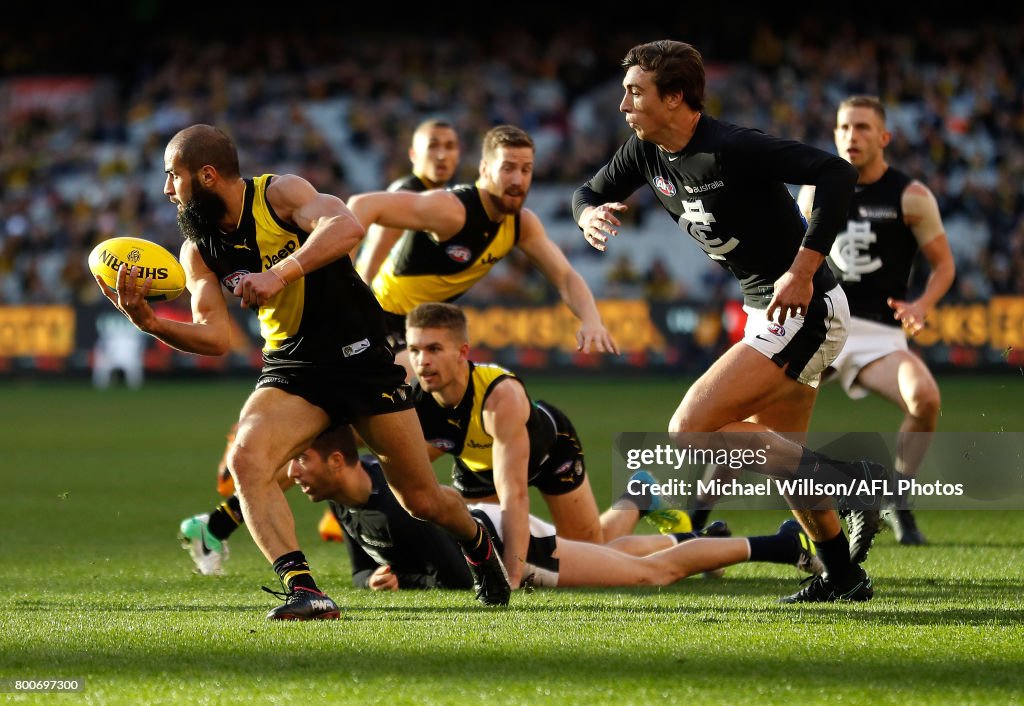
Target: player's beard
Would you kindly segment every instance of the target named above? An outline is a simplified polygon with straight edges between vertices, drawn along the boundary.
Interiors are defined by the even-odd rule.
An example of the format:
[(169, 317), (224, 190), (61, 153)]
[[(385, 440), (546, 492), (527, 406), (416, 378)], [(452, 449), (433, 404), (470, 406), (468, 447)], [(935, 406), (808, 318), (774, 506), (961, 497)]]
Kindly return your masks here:
[(227, 212), (227, 205), (215, 192), (202, 186), (198, 181), (197, 177), (193, 176), (191, 182), (192, 195), (190, 199), (178, 213), (177, 218), (179, 227), (184, 237), (192, 242), (196, 242), (222, 234), (221, 223)]
[(510, 189), (497, 194), (487, 192), (494, 207), (503, 215), (513, 215), (517, 214), (522, 210), (528, 190), (516, 189)]

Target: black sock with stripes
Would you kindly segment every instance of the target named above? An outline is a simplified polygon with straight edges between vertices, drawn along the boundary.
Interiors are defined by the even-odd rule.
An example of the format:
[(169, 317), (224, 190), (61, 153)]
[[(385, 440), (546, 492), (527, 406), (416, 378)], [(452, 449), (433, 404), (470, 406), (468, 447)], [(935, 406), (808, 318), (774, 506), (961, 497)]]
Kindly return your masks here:
[(488, 558), (492, 549), (489, 533), (486, 532), (482, 523), (476, 520), (477, 532), (475, 536), (468, 540), (460, 540), (460, 545), (467, 559), (474, 564), (479, 564)]
[(296, 587), (307, 588), (312, 590), (319, 591), (306, 559), (302, 551), (294, 551), (281, 556), (273, 564), (273, 568), (289, 592), (293, 591)]
[(228, 500), (221, 504), (209, 515), (208, 528), (211, 534), (217, 539), (226, 540), (244, 521), (238, 496), (233, 494)]

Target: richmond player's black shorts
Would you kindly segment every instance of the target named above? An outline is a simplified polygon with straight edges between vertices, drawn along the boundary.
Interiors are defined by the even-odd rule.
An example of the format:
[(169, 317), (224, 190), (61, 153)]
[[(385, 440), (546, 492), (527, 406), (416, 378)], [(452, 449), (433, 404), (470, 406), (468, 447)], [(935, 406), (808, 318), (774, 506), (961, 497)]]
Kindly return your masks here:
[[(528, 485), (536, 488), (544, 495), (563, 495), (581, 486), (586, 477), (583, 450), (576, 431), (571, 422), (565, 414), (551, 404), (538, 399), (537, 406), (553, 421), (556, 436), (547, 454), (537, 466), (528, 468)], [(466, 499), (475, 499), (493, 496), (496, 492), (493, 481), (493, 471), (472, 471), (456, 457), (452, 471), (453, 485)]]
[(405, 410), (413, 407), (411, 387), (405, 383), (405, 369), (393, 362), (393, 356), (386, 347), (382, 346), (359, 355), (359, 365), (296, 364), (283, 362), (265, 363), (255, 388), (273, 387), (297, 395), (323, 410), (330, 416), (332, 425), (352, 423), (356, 419)]

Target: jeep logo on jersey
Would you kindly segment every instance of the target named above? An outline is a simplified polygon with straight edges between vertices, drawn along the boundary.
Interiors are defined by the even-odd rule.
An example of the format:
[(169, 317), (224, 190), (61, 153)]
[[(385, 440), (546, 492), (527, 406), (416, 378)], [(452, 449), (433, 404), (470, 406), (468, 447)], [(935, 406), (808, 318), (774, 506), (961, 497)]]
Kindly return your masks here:
[(716, 219), (712, 214), (705, 212), (702, 201), (698, 199), (694, 201), (683, 201), (685, 213), (679, 217), (678, 224), (681, 229), (696, 241), (698, 245), (711, 258), (717, 260), (725, 260), (725, 255), (739, 245), (739, 241), (733, 237), (724, 242), (712, 233), (711, 224), (715, 223)]
[(783, 326), (775, 322), (770, 322), (767, 327), (767, 331), (772, 334), (780, 337), (785, 336), (786, 332)]
[(472, 253), (470, 249), (464, 246), (456, 245), (450, 245), (444, 249), (446, 253), (453, 261), (463, 264), (469, 262), (472, 256)]
[(450, 452), (454, 450), (456, 445), (453, 441), (446, 439), (432, 439), (427, 442), (438, 449), (446, 452)]
[(670, 197), (676, 195), (676, 189), (673, 183), (668, 181), (660, 175), (654, 178), (654, 186), (663, 194)]
[(228, 289), (233, 291), (244, 276), (251, 274), (248, 270), (240, 270), (230, 274), (222, 279), (223, 285)]
[(874, 272), (882, 267), (882, 259), (870, 257), (868, 250), (870, 246), (877, 241), (877, 235), (871, 231), (871, 224), (866, 221), (852, 221), (847, 222), (847, 229), (837, 235), (829, 254), (833, 262), (842, 273), (842, 280), (856, 282), (861, 280), (862, 275)]

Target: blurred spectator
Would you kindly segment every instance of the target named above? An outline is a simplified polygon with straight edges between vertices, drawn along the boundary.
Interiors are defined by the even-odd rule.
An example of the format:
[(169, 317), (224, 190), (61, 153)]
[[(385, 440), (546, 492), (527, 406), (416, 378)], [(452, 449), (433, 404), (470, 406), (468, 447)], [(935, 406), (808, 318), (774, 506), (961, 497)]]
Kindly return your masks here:
[(600, 288), (601, 296), (608, 298), (636, 298), (641, 292), (641, 286), (643, 279), (627, 250), (616, 255), (611, 267), (607, 270), (604, 287)]
[[(86, 24), (0, 32), (0, 304), (89, 302), (97, 295), (81, 263), (93, 244), (112, 235), (141, 235), (176, 250), (180, 243), (174, 209), (162, 201), (163, 145), (175, 130), (198, 121), (230, 125), (243, 159), (256, 172), (296, 172), (338, 197), (379, 188), (407, 168), (406, 131), (424, 117), (441, 112), (454, 120), (468, 154), (478, 150), (480, 135), (499, 121), (517, 124), (531, 132), (537, 144), (536, 185), (555, 185), (564, 195), (543, 218), (550, 232), (574, 259), (581, 251), (567, 208), (570, 193), (628, 133), (621, 116), (606, 108), (622, 92), (617, 62), (625, 48), (650, 38), (651, 28), (620, 26), (609, 18), (554, 17), (542, 27), (503, 28), (502, 34), (420, 26), (399, 41), (370, 32), (339, 36), (324, 13), (322, 31), (259, 24), (229, 41), (163, 30), (164, 11), (155, 6), (153, 17), (118, 35)], [(839, 100), (853, 91), (878, 93), (891, 109), (892, 158), (935, 190), (962, 278), (959, 294), (1021, 293), (1024, 280), (1024, 34), (1019, 10), (998, 20), (975, 19), (969, 24), (945, 16), (925, 22), (887, 15), (886, 26), (844, 22), (808, 13), (784, 29), (741, 13), (729, 35), (685, 37), (721, 60), (708, 67), (710, 114), (833, 150), (831, 117)], [(587, 248), (589, 282), (599, 297), (667, 293), (686, 286), (696, 298), (726, 298), (715, 276), (716, 265), (703, 261), (672, 279), (658, 262), (660, 249), (681, 235), (643, 195), (630, 202), (623, 233), (637, 245), (628, 252), (635, 270), (649, 273), (652, 285), (636, 286), (618, 259), (610, 269)], [(474, 297), (537, 299), (536, 288), (509, 262), (506, 282), (474, 292)], [(475, 180), (475, 165), (465, 164), (456, 181)], [(86, 36), (105, 51), (82, 54)], [(228, 11), (211, 6), (211, 19)]]
[(658, 258), (652, 262), (643, 279), (643, 295), (649, 301), (671, 301), (683, 298), (686, 294), (686, 288), (674, 278), (664, 263), (664, 259)]

